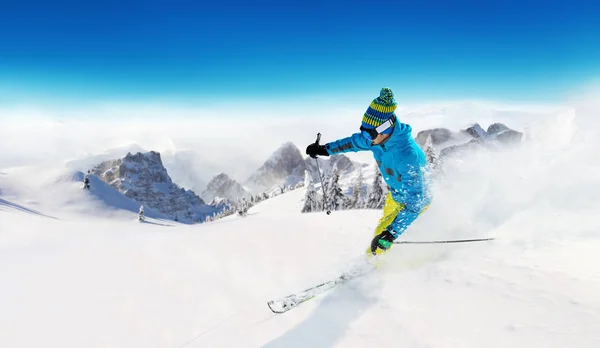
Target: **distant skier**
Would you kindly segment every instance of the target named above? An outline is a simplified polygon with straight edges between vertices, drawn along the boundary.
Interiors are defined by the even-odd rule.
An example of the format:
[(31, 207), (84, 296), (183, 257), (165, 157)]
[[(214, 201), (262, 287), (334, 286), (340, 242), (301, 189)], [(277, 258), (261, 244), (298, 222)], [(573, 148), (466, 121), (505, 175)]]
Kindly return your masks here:
[(393, 93), (390, 88), (381, 88), (380, 96), (373, 100), (363, 117), (360, 132), (346, 138), (323, 145), (316, 143), (310, 144), (305, 152), (312, 157), (334, 155), (347, 152), (372, 151), (382, 176), (390, 189), (386, 198), (382, 216), (375, 231), (375, 235), (367, 252), (373, 255), (378, 255), (388, 250), (393, 245), (393, 241), (401, 235), (429, 205), (431, 201), (431, 196), (428, 189), (428, 171), (426, 157), (424, 153), (415, 142), (411, 135), (412, 129), (410, 125), (399, 122), (394, 112), (397, 106)]

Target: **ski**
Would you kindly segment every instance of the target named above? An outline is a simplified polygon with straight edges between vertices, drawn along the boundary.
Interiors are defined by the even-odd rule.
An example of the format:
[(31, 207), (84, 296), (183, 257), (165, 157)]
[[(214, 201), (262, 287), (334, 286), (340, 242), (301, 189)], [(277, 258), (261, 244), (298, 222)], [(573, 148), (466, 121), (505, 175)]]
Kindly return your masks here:
[(368, 268), (361, 270), (350, 271), (342, 273), (341, 275), (334, 279), (309, 288), (297, 293), (289, 295), (280, 299), (267, 302), (267, 304), (273, 313), (284, 313), (313, 298), (320, 294), (327, 292), (329, 290), (334, 288), (339, 285), (348, 281), (364, 275), (376, 267), (371, 265)]

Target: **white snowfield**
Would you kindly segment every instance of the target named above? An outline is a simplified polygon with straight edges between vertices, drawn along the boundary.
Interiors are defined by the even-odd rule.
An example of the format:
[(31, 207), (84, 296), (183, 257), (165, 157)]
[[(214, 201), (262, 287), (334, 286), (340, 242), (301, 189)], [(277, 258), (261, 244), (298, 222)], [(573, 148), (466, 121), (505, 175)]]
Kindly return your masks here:
[[(482, 152), (448, 165), (446, 175), (436, 187), (433, 206), (400, 238), (404, 240), (428, 240), (497, 237), (496, 241), (447, 245), (395, 245), (375, 272), (342, 285), (283, 314), (273, 314), (265, 303), (336, 277), (362, 256), (381, 212), (366, 210), (300, 214), (304, 190), (296, 190), (263, 202), (252, 208), (246, 218), (233, 216), (208, 224), (186, 225), (149, 218), (147, 223), (138, 223), (134, 212), (122, 210), (118, 214), (92, 196), (73, 189), (57, 191), (50, 184), (36, 189), (24, 189), (32, 180), (21, 171), (1, 170), (0, 189), (0, 347), (170, 347), (578, 347), (600, 347), (600, 178), (600, 163), (595, 161), (599, 138), (572, 128), (573, 119), (568, 115), (549, 122), (553, 125), (521, 148)], [(552, 135), (546, 142), (541, 134)]]

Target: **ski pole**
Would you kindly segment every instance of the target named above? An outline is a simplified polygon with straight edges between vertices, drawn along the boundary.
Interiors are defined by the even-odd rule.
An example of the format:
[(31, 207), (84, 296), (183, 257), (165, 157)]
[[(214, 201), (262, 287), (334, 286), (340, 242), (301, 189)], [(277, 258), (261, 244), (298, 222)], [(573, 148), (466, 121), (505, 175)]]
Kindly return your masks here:
[[(327, 201), (324, 185), (319, 166), (317, 157), (315, 157), (316, 164), (318, 171), (318, 175), (320, 179), (323, 193), (324, 209)], [(321, 136), (321, 132), (317, 134), (316, 144), (319, 145), (320, 140)], [(326, 213), (328, 215), (332, 212), (328, 209)]]
[(394, 244), (438, 244), (459, 243), (474, 242), (489, 241), (497, 239), (495, 238), (484, 238), (480, 239), (470, 239), (452, 240), (448, 240), (426, 241), (396, 241), (392, 243)]

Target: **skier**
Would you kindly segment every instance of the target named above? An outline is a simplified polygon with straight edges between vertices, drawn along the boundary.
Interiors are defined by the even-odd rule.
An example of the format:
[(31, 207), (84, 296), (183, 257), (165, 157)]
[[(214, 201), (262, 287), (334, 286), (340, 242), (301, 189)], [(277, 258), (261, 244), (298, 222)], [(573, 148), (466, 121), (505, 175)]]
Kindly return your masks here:
[(392, 247), (393, 243), (415, 220), (419, 215), (425, 211), (431, 202), (431, 198), (428, 188), (428, 170), (425, 154), (416, 143), (411, 135), (412, 127), (399, 121), (394, 112), (397, 106), (393, 93), (390, 88), (382, 88), (379, 97), (374, 99), (363, 116), (360, 132), (348, 137), (323, 145), (316, 142), (307, 146), (306, 153), (312, 157), (334, 155), (347, 152), (372, 151), (380, 171), (390, 190), (387, 195), (382, 215), (367, 253), (378, 256)]

